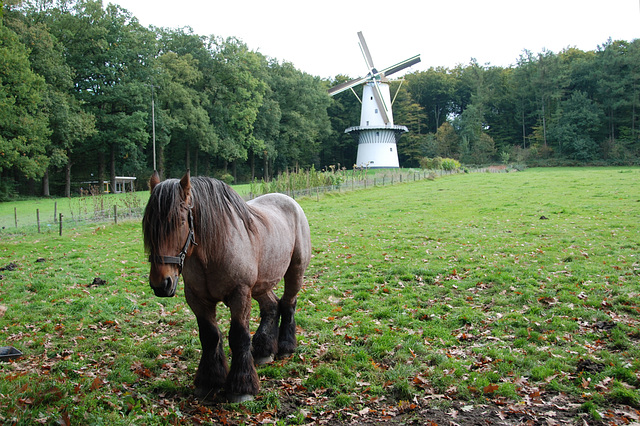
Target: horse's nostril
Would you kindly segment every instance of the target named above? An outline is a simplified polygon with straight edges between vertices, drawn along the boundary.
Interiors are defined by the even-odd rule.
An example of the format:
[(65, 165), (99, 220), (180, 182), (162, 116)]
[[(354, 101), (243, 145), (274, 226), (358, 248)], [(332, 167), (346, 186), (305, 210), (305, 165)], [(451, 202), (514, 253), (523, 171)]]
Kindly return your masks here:
[(163, 280), (162, 285), (167, 295), (168, 294), (171, 292), (173, 282), (171, 277), (167, 277)]
[(152, 288), (156, 296), (161, 297), (171, 297), (175, 295), (177, 285), (178, 277), (176, 276), (169, 276), (164, 278), (159, 282), (157, 286), (151, 284), (151, 288)]

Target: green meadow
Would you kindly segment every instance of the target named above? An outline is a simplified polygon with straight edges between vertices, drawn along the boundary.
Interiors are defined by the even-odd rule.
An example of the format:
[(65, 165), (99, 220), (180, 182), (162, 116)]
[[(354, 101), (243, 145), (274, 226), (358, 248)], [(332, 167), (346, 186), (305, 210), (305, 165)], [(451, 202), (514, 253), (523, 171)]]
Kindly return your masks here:
[[(545, 417), (568, 422), (624, 424), (640, 418), (640, 168), (550, 168), (519, 172), (461, 174), (345, 193), (331, 193), (299, 200), (311, 224), (313, 257), (297, 306), (298, 349), (294, 356), (260, 368), (261, 391), (255, 401), (243, 404), (201, 404), (192, 397), (192, 383), (200, 352), (196, 322), (184, 299), (182, 282), (175, 299), (156, 298), (149, 287), (139, 219), (66, 229), (62, 237), (55, 232), (0, 233), (0, 270), (0, 346), (14, 346), (24, 357), (0, 363), (0, 424), (250, 424), (268, 422), (280, 424), (384, 422), (402, 424), (446, 417), (463, 425), (467, 414), (511, 424)], [(228, 331), (228, 310), (219, 309), (222, 332)], [(254, 308), (252, 322), (257, 329), (259, 311)]]

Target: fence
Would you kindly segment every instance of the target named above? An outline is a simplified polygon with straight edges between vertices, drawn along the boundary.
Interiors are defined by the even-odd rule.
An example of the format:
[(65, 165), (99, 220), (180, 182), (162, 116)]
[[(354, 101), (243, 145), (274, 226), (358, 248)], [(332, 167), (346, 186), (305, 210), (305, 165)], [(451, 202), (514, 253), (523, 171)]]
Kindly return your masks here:
[(20, 207), (14, 207), (12, 214), (3, 213), (0, 217), (0, 234), (23, 233), (57, 233), (61, 235), (67, 230), (86, 225), (113, 223), (132, 218), (140, 218), (143, 210), (141, 198), (135, 193), (128, 193), (121, 196), (113, 196), (101, 195), (62, 199), (52, 202), (48, 200), (39, 200), (33, 204), (27, 203)]
[[(338, 183), (326, 185), (311, 185), (301, 188), (288, 183), (265, 183), (252, 185), (252, 191), (243, 197), (246, 201), (269, 192), (280, 192), (288, 195), (294, 198), (307, 197), (316, 197), (318, 200), (320, 195), (329, 192), (346, 192), (373, 187), (377, 187), (393, 185), (405, 182), (416, 181), (426, 179), (434, 179), (446, 175), (461, 173), (461, 170), (426, 170), (390, 171), (386, 170), (372, 175), (366, 174), (352, 174), (350, 171), (343, 175), (341, 180)], [(486, 169), (474, 169), (467, 172), (476, 172), (487, 171)]]
[[(117, 195), (93, 195), (59, 200), (51, 206), (35, 207), (28, 209), (13, 207), (13, 214), (0, 214), (0, 234), (27, 233), (57, 233), (61, 235), (69, 229), (97, 224), (116, 223), (129, 219), (140, 219), (144, 210), (142, 197), (137, 192)], [(330, 192), (342, 193), (362, 189), (386, 186), (427, 179), (432, 180), (438, 177), (461, 173), (461, 170), (428, 170), (388, 171), (371, 174), (348, 175), (338, 183), (329, 185), (311, 186), (304, 188), (294, 188), (282, 185), (278, 188), (269, 188), (269, 184), (260, 184), (257, 191), (252, 187), (252, 191), (242, 197), (248, 201), (266, 192), (282, 192), (294, 198), (311, 197), (319, 199), (320, 195)], [(498, 173), (508, 171), (501, 168), (484, 167), (464, 170), (469, 173), (478, 173), (485, 172)]]

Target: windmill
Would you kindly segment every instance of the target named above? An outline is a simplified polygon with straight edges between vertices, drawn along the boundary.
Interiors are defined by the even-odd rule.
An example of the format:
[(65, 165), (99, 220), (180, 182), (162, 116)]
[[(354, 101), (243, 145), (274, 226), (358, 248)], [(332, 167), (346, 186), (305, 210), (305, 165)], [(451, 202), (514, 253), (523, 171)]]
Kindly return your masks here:
[(379, 71), (374, 66), (373, 61), (362, 32), (358, 32), (359, 44), (366, 64), (369, 71), (367, 75), (335, 86), (328, 90), (329, 95), (333, 96), (344, 91), (351, 89), (355, 95), (354, 87), (364, 83), (362, 101), (360, 125), (347, 128), (344, 133), (351, 134), (358, 143), (358, 148), (356, 165), (377, 168), (399, 168), (397, 149), (397, 142), (402, 134), (408, 131), (407, 127), (393, 124), (392, 104), (387, 76), (402, 70), (420, 62), (420, 55), (417, 55), (397, 64)]

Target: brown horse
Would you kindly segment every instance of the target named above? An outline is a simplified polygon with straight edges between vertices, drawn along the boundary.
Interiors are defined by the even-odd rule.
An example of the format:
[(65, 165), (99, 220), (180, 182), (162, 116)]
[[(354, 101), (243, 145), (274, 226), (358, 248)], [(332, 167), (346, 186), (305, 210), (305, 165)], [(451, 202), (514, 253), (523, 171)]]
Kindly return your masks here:
[[(169, 179), (161, 182), (156, 171), (150, 179), (151, 195), (145, 210), (143, 221), (144, 244), (151, 264), (149, 281), (157, 297), (170, 297), (175, 294), (179, 275), (183, 275), (186, 299), (197, 318), (202, 348), (202, 355), (195, 379), (195, 395), (201, 398), (212, 398), (225, 389), (228, 401), (239, 402), (252, 399), (260, 389), (254, 364), (270, 363), (275, 356), (285, 357), (295, 352), (296, 344), (294, 315), (298, 293), (303, 283), (303, 276), (310, 260), (311, 250), (309, 225), (302, 209), (293, 199), (281, 194), (268, 194), (245, 203), (237, 193), (227, 185), (213, 178), (191, 177), (188, 171), (182, 179)], [(216, 307), (220, 301), (230, 308), (231, 321), (228, 340), (232, 356), (231, 368), (228, 370), (220, 332), (216, 320)], [(261, 322), (251, 341), (250, 329), (251, 297), (259, 302)], [(279, 300), (274, 292), (274, 287), (284, 277), (284, 292)]]

